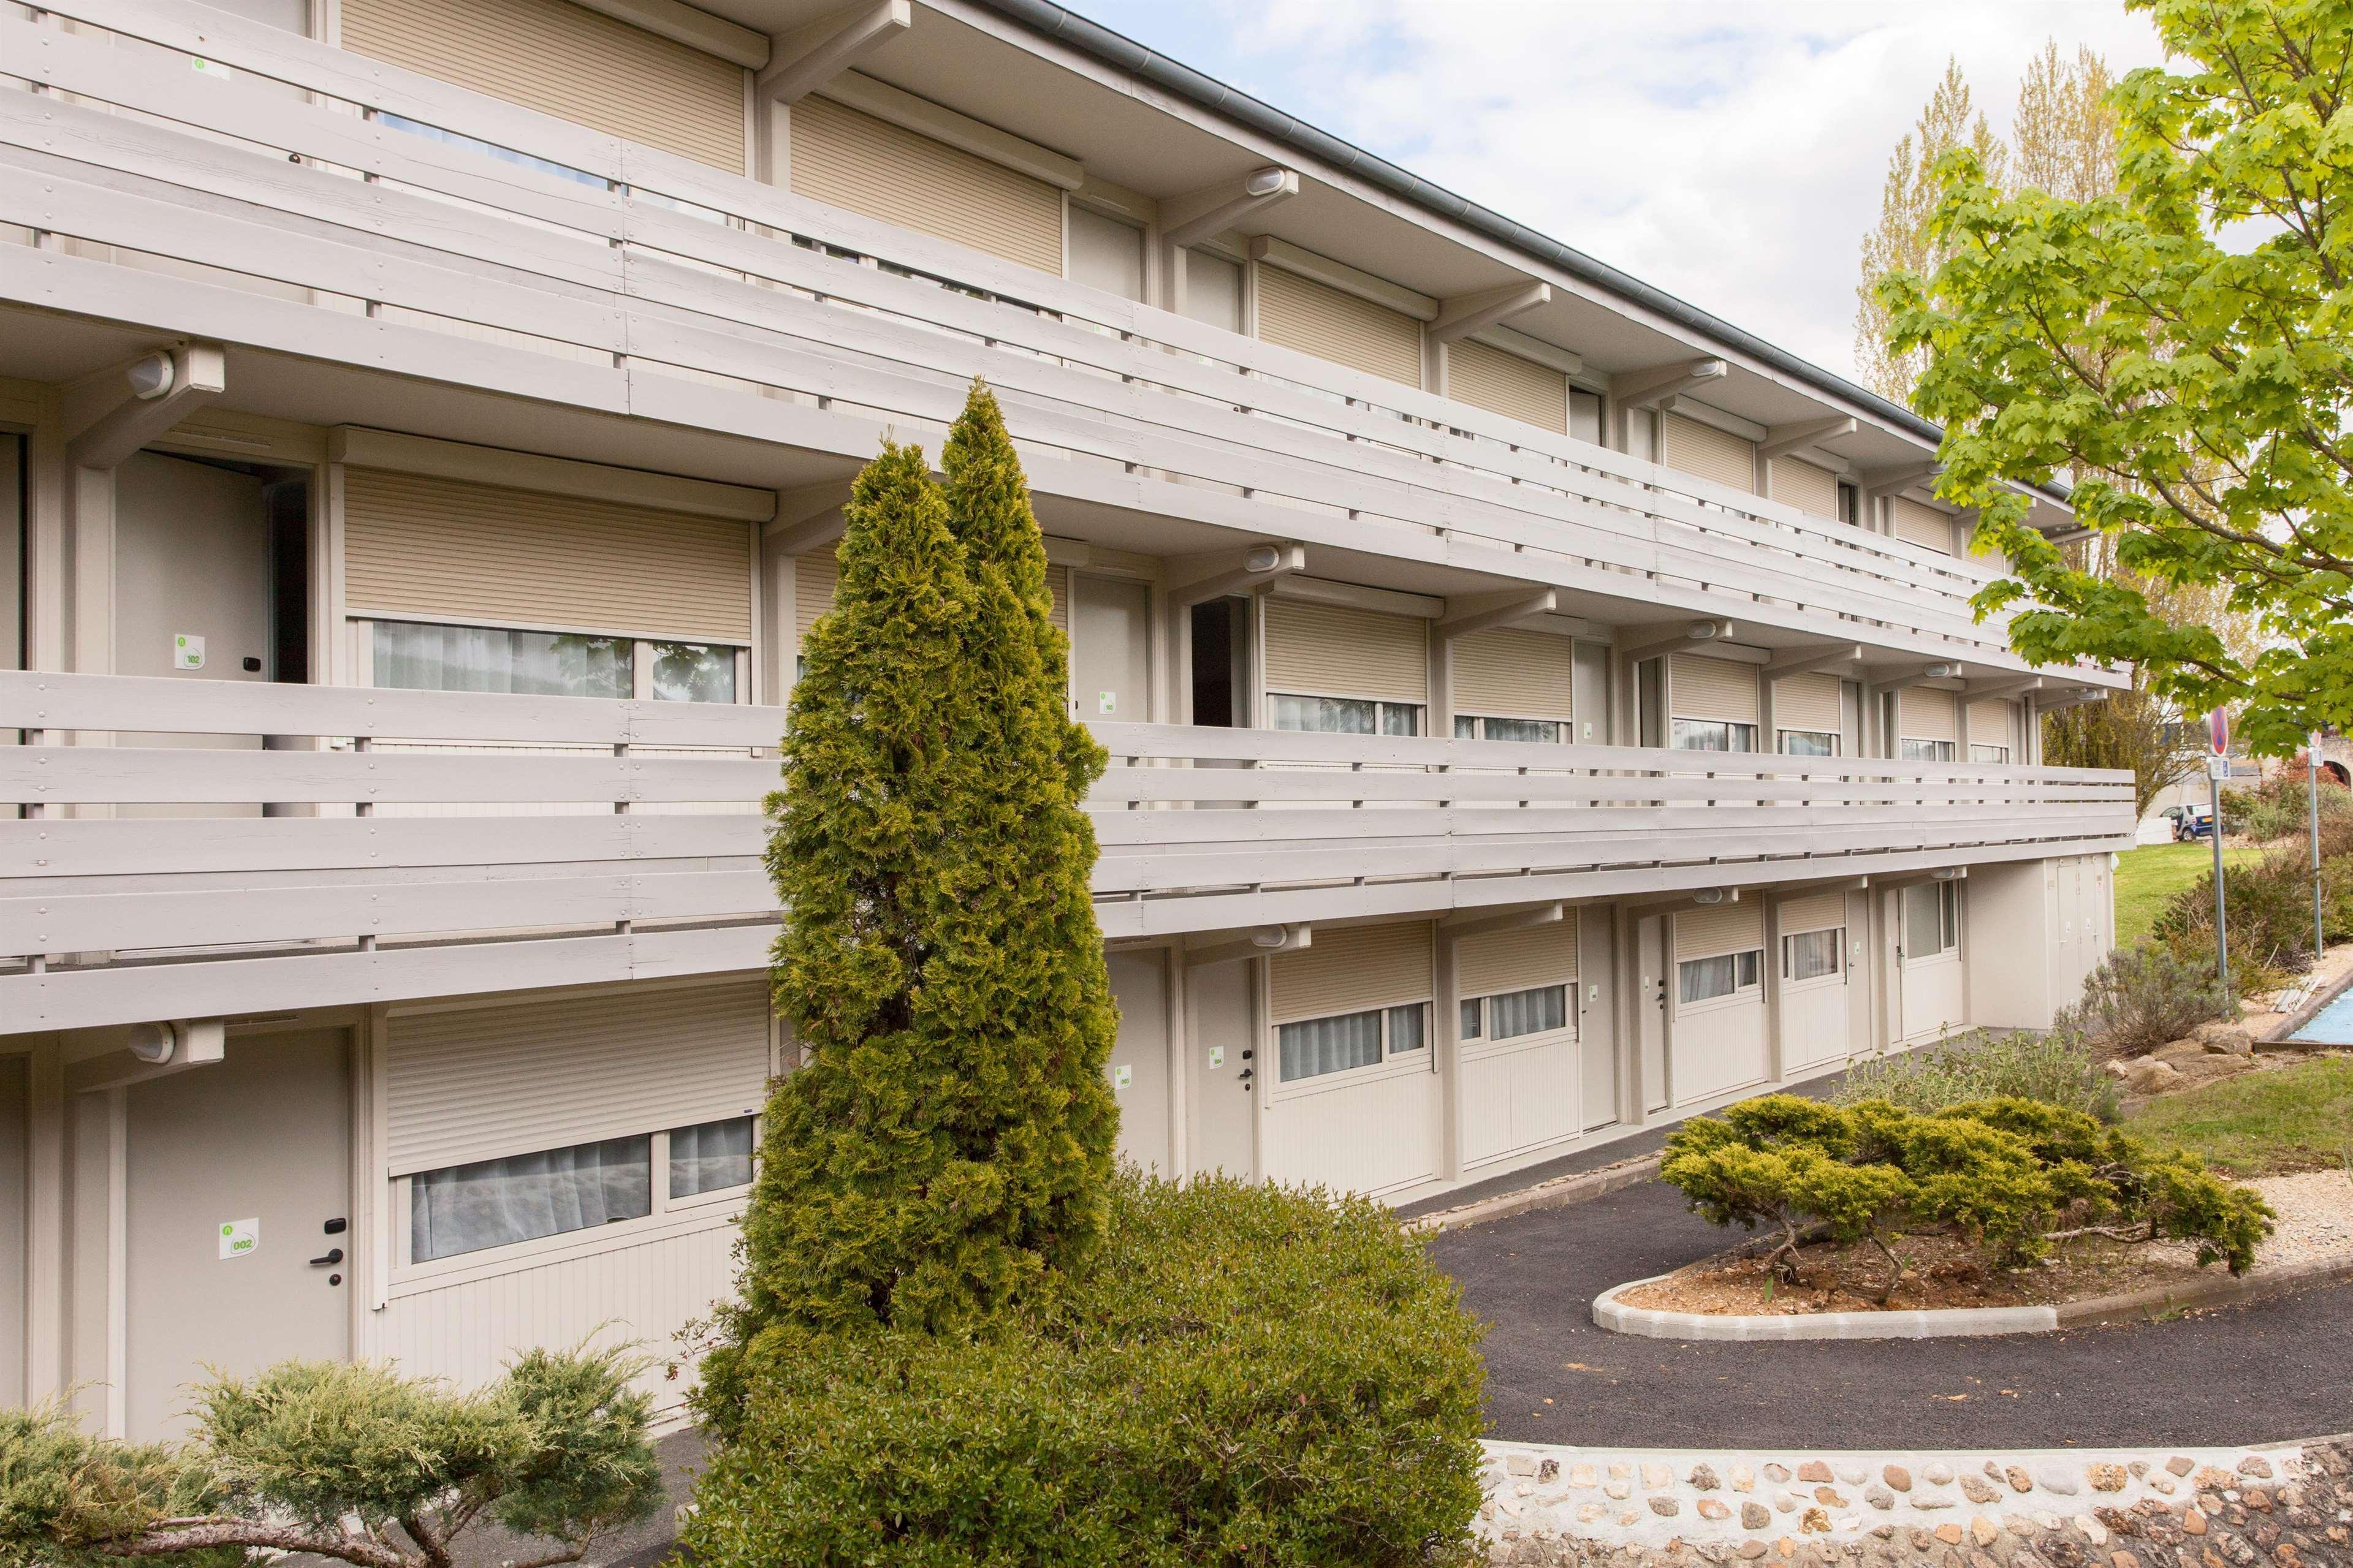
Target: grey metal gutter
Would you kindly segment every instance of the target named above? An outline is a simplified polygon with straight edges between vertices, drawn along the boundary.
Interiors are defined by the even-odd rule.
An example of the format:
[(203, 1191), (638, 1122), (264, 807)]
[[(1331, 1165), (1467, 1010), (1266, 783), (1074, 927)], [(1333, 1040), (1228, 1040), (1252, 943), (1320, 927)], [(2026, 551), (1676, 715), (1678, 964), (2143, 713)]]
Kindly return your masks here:
[[(1942, 427), (1899, 404), (1844, 379), (1666, 292), (1295, 118), (1240, 90), (1168, 58), (1048, 0), (971, 0), (978, 5), (1185, 100), (1394, 194), (1441, 217), (1457, 222), (1689, 329), (1936, 446), (1942, 440)], [(2066, 486), (2037, 487), (2053, 500), (2065, 501)]]

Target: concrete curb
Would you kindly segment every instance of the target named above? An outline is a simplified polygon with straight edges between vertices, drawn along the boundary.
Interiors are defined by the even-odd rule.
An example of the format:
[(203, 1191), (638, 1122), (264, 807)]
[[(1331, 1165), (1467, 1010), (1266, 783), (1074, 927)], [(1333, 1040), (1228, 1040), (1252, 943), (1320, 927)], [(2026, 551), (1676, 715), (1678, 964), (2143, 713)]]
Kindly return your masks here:
[(2051, 1307), (2031, 1307), (1756, 1315), (1684, 1313), (1624, 1306), (1616, 1298), (1664, 1275), (1615, 1286), (1594, 1300), (1591, 1317), (1598, 1326), (1624, 1334), (1658, 1339), (1754, 1342), (1985, 1336), (2051, 1331), (2060, 1326), (2057, 1311)]
[(2159, 1287), (2053, 1306), (1894, 1311), (1738, 1315), (1672, 1312), (1621, 1305), (1618, 1296), (1666, 1276), (1626, 1282), (1600, 1294), (1591, 1306), (1593, 1322), (1606, 1330), (1632, 1336), (1671, 1340), (1758, 1342), (1987, 1336), (2042, 1332), (2160, 1316), (2178, 1311), (2255, 1301), (2298, 1289), (2353, 1279), (2353, 1256), (2291, 1265), (2242, 1278), (2223, 1274), (2185, 1285)]
[(1535, 1186), (1404, 1221), (1403, 1228), (1409, 1232), (1439, 1233), (1544, 1209), (1570, 1206), (1601, 1197), (1655, 1178), (1662, 1157), (1657, 1153), (1631, 1158), (1594, 1170), (1559, 1177)]

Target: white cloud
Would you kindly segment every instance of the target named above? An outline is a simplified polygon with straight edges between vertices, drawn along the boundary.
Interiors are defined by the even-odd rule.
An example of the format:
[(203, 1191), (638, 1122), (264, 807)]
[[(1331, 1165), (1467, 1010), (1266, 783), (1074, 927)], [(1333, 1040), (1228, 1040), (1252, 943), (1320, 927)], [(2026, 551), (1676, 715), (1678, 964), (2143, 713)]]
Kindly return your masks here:
[(1884, 0), (1688, 0), (1647, 4), (1587, 0), (1210, 0), (1181, 8), (1156, 0), (1076, 0), (1085, 13), (1178, 58), (1829, 367), (1849, 374), (1859, 238), (1875, 222), (1887, 153), (1916, 116), (1951, 55), (1998, 131), (2007, 131), (2021, 71), (2047, 37), (2099, 49), (2117, 73), (2160, 58), (2147, 20), (2091, 0), (1887, 4)]

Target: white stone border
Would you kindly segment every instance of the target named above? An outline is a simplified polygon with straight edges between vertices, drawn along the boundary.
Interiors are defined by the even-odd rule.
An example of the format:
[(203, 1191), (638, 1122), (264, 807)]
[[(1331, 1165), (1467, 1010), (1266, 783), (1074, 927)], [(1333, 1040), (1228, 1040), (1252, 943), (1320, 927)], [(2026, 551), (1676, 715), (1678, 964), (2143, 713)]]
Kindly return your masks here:
[(1625, 1306), (1617, 1300), (1621, 1294), (1669, 1277), (1662, 1275), (1623, 1283), (1602, 1293), (1592, 1302), (1591, 1320), (1605, 1330), (1639, 1337), (1689, 1341), (1783, 1342), (1985, 1336), (2053, 1331), (2061, 1326), (2058, 1310), (2049, 1306), (1745, 1315), (1678, 1312)]

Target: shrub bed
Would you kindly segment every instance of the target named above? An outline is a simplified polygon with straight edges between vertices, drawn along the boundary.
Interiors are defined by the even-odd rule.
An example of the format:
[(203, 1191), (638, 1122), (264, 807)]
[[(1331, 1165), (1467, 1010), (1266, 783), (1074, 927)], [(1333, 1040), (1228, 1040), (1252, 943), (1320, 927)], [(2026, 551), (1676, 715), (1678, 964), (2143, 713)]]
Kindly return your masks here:
[(2041, 1259), (2057, 1241), (2093, 1235), (2126, 1241), (2177, 1238), (2196, 1241), (2200, 1266), (2223, 1261), (2234, 1274), (2245, 1272), (2274, 1216), (2258, 1195), (2216, 1178), (2194, 1154), (2160, 1152), (2083, 1113), (2016, 1098), (1977, 1101), (1926, 1116), (1878, 1100), (1842, 1107), (1778, 1094), (1736, 1104), (1719, 1118), (1694, 1118), (1670, 1136), (1661, 1174), (1707, 1220), (1774, 1231), (1773, 1263), (1786, 1271), (1800, 1246), (1818, 1237), (1873, 1249), (1884, 1260), (1883, 1305), (1904, 1271), (1891, 1243), (1906, 1234), (1937, 1233), (1965, 1238), (1991, 1267), (2015, 1268)]
[(1932, 1113), (1973, 1101), (2001, 1098), (2025, 1099), (2087, 1114), (2106, 1124), (2119, 1116), (2116, 1081), (2098, 1067), (2085, 1036), (2069, 1028), (2044, 1035), (2015, 1033), (1858, 1060), (1851, 1064), (1831, 1099), (1841, 1106), (1879, 1100), (1910, 1111)]
[(1127, 1173), (1113, 1188), (1103, 1252), (1066, 1281), (1058, 1298), (965, 1339), (889, 1327), (822, 1335), (786, 1323), (765, 1330), (744, 1348), (741, 1380), (708, 1411), (729, 1436), (699, 1486), (700, 1509), (681, 1539), (702, 1568), (821, 1568), (859, 1563), (919, 1568), (988, 1563), (1074, 1565), (1237, 1563), (1363, 1568), (1468, 1563), (1480, 1490), (1481, 1330), (1459, 1307), (1456, 1289), (1377, 1204), (1217, 1179), (1177, 1187)]
[(2056, 1021), (2061, 1031), (2091, 1039), (2111, 1055), (2141, 1054), (2190, 1036), (2203, 1023), (2237, 1018), (2236, 1001), (2221, 987), (2211, 963), (2188, 963), (2162, 945), (2146, 944), (2112, 952), (2086, 978), (2080, 1002), (2060, 1013)]

